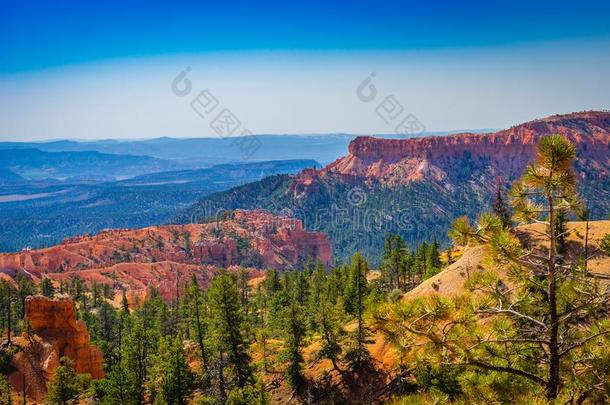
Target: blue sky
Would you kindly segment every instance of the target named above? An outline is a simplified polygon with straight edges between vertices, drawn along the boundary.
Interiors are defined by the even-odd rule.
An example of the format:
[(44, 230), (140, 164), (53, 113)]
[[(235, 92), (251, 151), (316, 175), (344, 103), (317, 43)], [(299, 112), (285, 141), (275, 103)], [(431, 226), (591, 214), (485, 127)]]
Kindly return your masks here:
[(190, 65), (198, 87), (209, 88), (256, 133), (391, 132), (369, 106), (356, 99), (353, 91), (370, 72), (376, 72), (382, 94), (393, 94), (431, 130), (506, 126), (542, 115), (582, 109), (609, 107), (610, 2), (497, 2), (493, 1), (435, 2), (376, 1), (326, 2), (214, 2), (20, 1), (1, 1), (0, 10), (0, 139), (90, 138), (176, 136), (214, 136), (213, 132), (194, 117), (187, 104), (166, 89), (178, 72)]

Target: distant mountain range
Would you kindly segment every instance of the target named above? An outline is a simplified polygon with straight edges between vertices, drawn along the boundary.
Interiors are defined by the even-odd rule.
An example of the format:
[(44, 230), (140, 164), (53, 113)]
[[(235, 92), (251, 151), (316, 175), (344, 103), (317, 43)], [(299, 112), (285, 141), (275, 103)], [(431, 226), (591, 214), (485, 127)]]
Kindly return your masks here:
[(0, 167), (0, 185), (9, 185), (22, 184), (26, 181), (22, 177), (13, 172), (11, 169), (4, 167)]
[(610, 112), (584, 112), (549, 117), (519, 125), (506, 130), (485, 134), (469, 133), (401, 140), (358, 137), (350, 143), (347, 155), (319, 170), (306, 170), (295, 176), (280, 175), (208, 196), (175, 218), (174, 222), (183, 223), (196, 218), (206, 219), (225, 209), (245, 209), (260, 208), (295, 216), (304, 222), (306, 229), (328, 233), (336, 257), (343, 259), (359, 249), (375, 260), (382, 249), (385, 232), (401, 233), (412, 246), (425, 240), (437, 239), (442, 242), (447, 242), (446, 233), (451, 222), (460, 215), (474, 216), (491, 205), (498, 181), (507, 188), (534, 157), (537, 144), (542, 136), (559, 132), (576, 145), (578, 156), (575, 169), (580, 181), (580, 189), (588, 204), (592, 218), (605, 218), (610, 212)]
[[(296, 159), (312, 159), (324, 164), (329, 163), (343, 154), (348, 145), (357, 135), (347, 134), (323, 134), (319, 135), (254, 135), (252, 139), (241, 137), (215, 138), (188, 138), (182, 139), (165, 137), (146, 140), (111, 140), (83, 141), (63, 140), (43, 142), (0, 142), (0, 149), (36, 149), (48, 152), (72, 152), (95, 151), (107, 154), (147, 156), (180, 163), (191, 168), (208, 166), (224, 163), (243, 163), (247, 161), (262, 161)], [(402, 139), (405, 135), (390, 134), (375, 136), (391, 139)], [(430, 133), (430, 135), (444, 135), (456, 131)]]
[(132, 177), (146, 173), (172, 170), (184, 167), (177, 163), (146, 156), (122, 155), (103, 153), (96, 151), (63, 151), (51, 152), (29, 147), (20, 147), (9, 149), (0, 149), (0, 169), (8, 170), (14, 174), (29, 180), (37, 181), (44, 180), (50, 181), (55, 180), (71, 183), (86, 182), (99, 182)]
[(13, 251), (28, 247), (40, 247), (56, 244), (66, 237), (95, 233), (106, 228), (135, 228), (164, 223), (174, 215), (208, 194), (225, 190), (243, 184), (281, 173), (297, 173), (307, 168), (320, 168), (319, 164), (312, 160), (286, 160), (280, 161), (220, 165), (204, 169), (152, 173), (134, 177), (127, 180), (76, 184), (67, 182), (47, 181), (24, 181), (7, 169), (0, 170), (0, 182), (5, 181), (0, 191), (0, 251)]

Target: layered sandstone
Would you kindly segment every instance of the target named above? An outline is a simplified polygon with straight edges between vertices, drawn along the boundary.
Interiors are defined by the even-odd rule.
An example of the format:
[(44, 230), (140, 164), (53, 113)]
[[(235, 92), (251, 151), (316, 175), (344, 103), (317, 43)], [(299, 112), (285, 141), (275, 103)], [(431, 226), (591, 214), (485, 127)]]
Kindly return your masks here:
[(516, 178), (534, 157), (537, 145), (542, 137), (551, 134), (561, 134), (577, 147), (578, 160), (586, 164), (592, 161), (599, 165), (596, 175), (606, 177), (610, 174), (610, 112), (583, 112), (549, 117), (519, 125), (506, 130), (486, 134), (472, 133), (405, 139), (383, 139), (371, 137), (358, 137), (350, 143), (348, 155), (339, 159), (316, 173), (309, 171), (303, 173), (296, 179), (302, 189), (314, 186), (312, 179), (332, 173), (347, 177), (353, 177), (379, 181), (390, 184), (401, 184), (427, 179), (435, 181), (442, 181), (454, 173), (457, 165), (466, 160), (486, 167), (488, 171), (506, 178)]
[(75, 307), (73, 301), (67, 297), (52, 299), (41, 296), (31, 296), (26, 298), (26, 306), (25, 319), (28, 323), (34, 335), (20, 337), (14, 340), (21, 348), (14, 357), (12, 361), (15, 371), (9, 376), (9, 380), (19, 392), (23, 391), (24, 376), (26, 383), (26, 393), (32, 400), (42, 400), (46, 393), (46, 384), (50, 379), (54, 371), (59, 365), (59, 358), (66, 356), (73, 360), (76, 372), (89, 374), (94, 379), (104, 378), (102, 353), (97, 346), (91, 345), (87, 325), (82, 321), (76, 319)]

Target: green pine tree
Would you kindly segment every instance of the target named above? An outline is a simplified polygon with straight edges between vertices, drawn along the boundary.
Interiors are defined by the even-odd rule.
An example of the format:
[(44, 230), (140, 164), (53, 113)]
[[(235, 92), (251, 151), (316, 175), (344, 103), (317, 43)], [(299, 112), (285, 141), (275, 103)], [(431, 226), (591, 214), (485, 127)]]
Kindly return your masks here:
[(510, 228), (512, 225), (510, 210), (506, 202), (504, 195), (504, 187), (502, 182), (498, 181), (496, 188), (496, 196), (493, 205), (493, 211), (496, 216), (500, 219), (502, 223), (504, 228)]
[(123, 368), (115, 374), (117, 378), (124, 378), (124, 381), (128, 388), (127, 391), (129, 395), (128, 404), (142, 404), (145, 402), (146, 390), (146, 385), (150, 377), (153, 360), (153, 356), (158, 339), (152, 326), (146, 318), (146, 314), (141, 314), (134, 319), (130, 330), (123, 340), (123, 344), (121, 352), (121, 360), (117, 367)]
[(382, 262), (380, 267), (383, 279), (388, 285), (390, 289), (393, 288), (399, 289), (405, 287), (410, 274), (410, 257), (408, 248), (403, 238), (399, 235), (387, 234), (384, 246), (384, 253), (382, 258)]
[(51, 280), (51, 279), (45, 276), (42, 280), (40, 284), (40, 290), (42, 295), (46, 297), (52, 298), (53, 297), (55, 293), (55, 289)]
[(365, 303), (368, 293), (368, 284), (366, 276), (368, 271), (368, 264), (359, 252), (353, 256), (350, 268), (350, 274), (347, 287), (345, 294), (345, 306), (348, 312), (356, 318), (356, 329), (353, 333), (352, 343), (346, 354), (347, 361), (355, 368), (360, 368), (366, 365), (371, 358), (365, 345), (370, 342), (370, 333), (364, 322)]
[(425, 263), (426, 263), (425, 278), (428, 278), (436, 274), (441, 270), (442, 264), (440, 259), (439, 246), (435, 239), (431, 244), (427, 246), (427, 249), (425, 253), (426, 258)]
[(186, 293), (187, 318), (190, 326), (194, 331), (194, 337), (198, 347), (200, 355), (204, 376), (204, 381), (209, 381), (211, 379), (209, 366), (210, 360), (209, 348), (206, 343), (208, 336), (208, 309), (204, 292), (200, 287), (194, 275), (191, 282), (187, 288)]
[(317, 313), (317, 321), (320, 326), (322, 345), (318, 356), (330, 359), (336, 371), (341, 371), (338, 365), (338, 358), (342, 351), (341, 342), (344, 332), (342, 326), (344, 318), (341, 310), (342, 306), (337, 304), (333, 304), (330, 299), (328, 286), (325, 291), (321, 294)]
[(192, 386), (193, 378), (186, 360), (182, 338), (180, 337), (173, 338), (169, 337), (162, 337), (159, 343), (158, 353), (155, 359), (154, 376), (154, 387), (158, 392), (160, 400), (155, 403), (171, 405), (184, 405), (188, 404), (188, 398), (192, 391)]
[(211, 316), (211, 330), (214, 338), (222, 351), (226, 353), (228, 362), (234, 369), (238, 386), (242, 387), (253, 382), (253, 378), (248, 350), (248, 343), (245, 332), (246, 325), (235, 281), (229, 273), (223, 271), (213, 279), (208, 293)]
[(288, 383), (294, 388), (298, 388), (303, 381), (302, 370), (303, 357), (302, 350), (304, 343), (305, 328), (302, 311), (303, 308), (298, 299), (297, 291), (294, 291), (290, 294), (289, 305), (285, 308), (284, 319), (285, 349), (283, 357), (288, 363), (285, 373)]
[(81, 389), (74, 367), (73, 361), (67, 357), (62, 357), (60, 360), (60, 366), (56, 368), (51, 379), (48, 384), (47, 390), (48, 390), (45, 402), (51, 405), (64, 405), (76, 403)]

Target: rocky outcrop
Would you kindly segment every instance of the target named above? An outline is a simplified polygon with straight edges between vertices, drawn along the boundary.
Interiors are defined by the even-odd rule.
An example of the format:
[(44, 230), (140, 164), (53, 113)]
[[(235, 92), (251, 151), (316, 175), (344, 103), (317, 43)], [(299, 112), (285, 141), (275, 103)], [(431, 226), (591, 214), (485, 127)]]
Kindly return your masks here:
[(71, 298), (65, 297), (51, 299), (41, 296), (26, 297), (26, 307), (25, 318), (34, 332), (45, 341), (52, 343), (60, 358), (64, 356), (70, 357), (74, 362), (76, 372), (90, 374), (94, 379), (103, 378), (102, 361), (102, 354), (98, 347), (89, 344), (89, 334), (86, 324), (81, 320), (77, 320), (74, 303)]
[(10, 254), (0, 254), (0, 273), (14, 276), (19, 272), (39, 282), (45, 275), (58, 283), (69, 280), (72, 276), (78, 276), (90, 285), (96, 282), (127, 289), (130, 299), (145, 296), (150, 287), (155, 287), (166, 299), (175, 296), (177, 285), (180, 291), (194, 274), (202, 286), (207, 285), (218, 268), (248, 267), (253, 271), (266, 268), (289, 269), (295, 267), (304, 259), (309, 257), (320, 260), (328, 266), (332, 260), (332, 253), (326, 234), (304, 231), (301, 221), (282, 216), (275, 216), (262, 210), (250, 211), (237, 210), (224, 219), (210, 223), (160, 226), (132, 230), (124, 229), (104, 231), (96, 235), (71, 238), (56, 246), (45, 249), (26, 251)]
[(26, 393), (31, 399), (38, 401), (42, 400), (46, 394), (46, 385), (55, 370), (59, 365), (59, 359), (65, 356), (73, 359), (76, 372), (89, 374), (94, 379), (104, 378), (102, 353), (98, 347), (90, 344), (88, 329), (83, 321), (77, 320), (73, 300), (67, 297), (52, 299), (41, 296), (26, 297), (26, 308), (25, 319), (29, 324), (34, 335), (17, 337), (14, 341), (20, 348), (11, 361), (15, 371), (9, 376), (9, 380), (19, 392), (22, 392), (24, 379), (26, 383)]
[[(501, 175), (506, 178), (516, 178), (534, 157), (537, 145), (543, 136), (558, 133), (570, 140), (577, 148), (579, 161), (586, 163), (592, 160), (603, 165), (597, 169), (596, 175), (606, 177), (610, 175), (610, 112), (584, 112), (550, 117), (525, 123), (506, 130), (485, 134), (471, 133), (407, 139), (383, 139), (371, 137), (358, 137), (350, 143), (348, 155), (339, 159), (319, 171), (320, 175), (331, 173), (368, 179), (390, 184), (405, 183), (427, 179), (440, 182), (455, 172), (455, 164), (468, 159), (476, 164), (485, 165), (491, 173)], [(309, 171), (296, 179), (303, 187), (311, 187), (312, 178), (316, 176)]]

